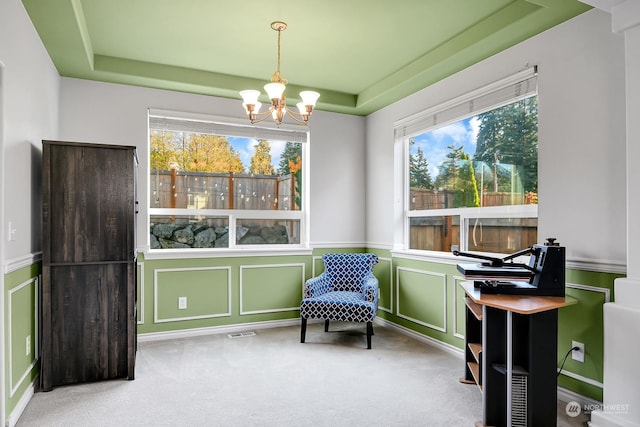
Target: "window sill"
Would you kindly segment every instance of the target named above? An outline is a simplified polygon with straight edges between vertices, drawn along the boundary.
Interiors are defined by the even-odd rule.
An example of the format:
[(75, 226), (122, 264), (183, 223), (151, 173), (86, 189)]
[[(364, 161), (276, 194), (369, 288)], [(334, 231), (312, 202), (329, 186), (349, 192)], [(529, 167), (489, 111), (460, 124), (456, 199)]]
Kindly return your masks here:
[(293, 248), (286, 248), (269, 246), (267, 247), (254, 248), (216, 249), (159, 249), (151, 250), (147, 248), (141, 249), (137, 252), (143, 253), (145, 260), (164, 259), (186, 259), (209, 258), (253, 257), (291, 256), (312, 255), (312, 249), (299, 247)]
[(461, 258), (450, 253), (430, 251), (404, 250), (392, 250), (391, 253), (393, 257), (416, 260), (419, 261), (435, 262), (447, 264), (456, 264), (460, 262)]

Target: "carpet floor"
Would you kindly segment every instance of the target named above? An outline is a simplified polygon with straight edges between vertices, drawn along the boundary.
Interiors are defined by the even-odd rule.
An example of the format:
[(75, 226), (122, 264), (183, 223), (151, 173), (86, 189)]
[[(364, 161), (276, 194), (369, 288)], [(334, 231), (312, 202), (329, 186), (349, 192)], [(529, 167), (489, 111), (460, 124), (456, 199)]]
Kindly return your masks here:
[[(471, 426), (482, 417), (481, 394), (477, 386), (459, 383), (459, 379), (463, 373), (463, 360), (455, 355), (414, 339), (389, 327), (376, 324), (372, 350), (366, 350), (365, 325), (334, 322), (329, 333), (323, 332), (323, 323), (309, 323), (305, 345), (299, 342), (299, 326), (255, 330), (255, 335), (230, 338), (227, 333), (169, 340), (140, 342), (137, 354), (135, 381), (115, 380), (61, 387), (34, 395), (17, 423), (18, 427), (41, 426), (271, 426), (329, 427), (348, 426)], [(558, 403), (558, 426), (585, 426), (585, 417), (570, 418), (566, 416), (563, 402)]]

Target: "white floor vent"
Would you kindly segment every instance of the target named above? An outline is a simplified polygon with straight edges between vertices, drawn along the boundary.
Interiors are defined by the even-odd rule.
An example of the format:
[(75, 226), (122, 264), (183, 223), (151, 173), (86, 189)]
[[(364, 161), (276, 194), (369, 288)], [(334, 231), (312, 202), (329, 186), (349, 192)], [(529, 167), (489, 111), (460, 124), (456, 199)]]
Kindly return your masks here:
[(255, 331), (245, 331), (241, 332), (229, 333), (228, 336), (230, 338), (237, 338), (254, 336), (256, 335)]

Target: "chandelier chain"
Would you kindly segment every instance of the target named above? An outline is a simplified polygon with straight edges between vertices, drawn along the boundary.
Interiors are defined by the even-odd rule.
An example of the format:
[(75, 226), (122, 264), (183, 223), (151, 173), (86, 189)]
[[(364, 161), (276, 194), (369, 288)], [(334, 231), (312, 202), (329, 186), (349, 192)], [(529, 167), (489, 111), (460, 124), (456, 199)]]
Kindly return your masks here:
[(279, 26), (273, 28), (278, 32), (277, 45), (277, 69), (274, 73), (270, 82), (287, 84), (287, 80), (282, 77), (281, 72), (281, 33), (286, 27)]
[(317, 91), (300, 91), (301, 102), (296, 103), (297, 112), (288, 108), (286, 104), (286, 100), (284, 92), (286, 88), (287, 80), (282, 77), (281, 72), (281, 32), (287, 29), (287, 23), (280, 21), (275, 21), (271, 23), (271, 28), (278, 32), (277, 41), (277, 68), (271, 78), (271, 82), (264, 87), (270, 100), (270, 105), (268, 111), (260, 112), (261, 104), (258, 99), (260, 92), (256, 90), (244, 90), (240, 92), (243, 102), (243, 106), (252, 124), (260, 123), (271, 116), (274, 120), (278, 127), (286, 115), (296, 122), (301, 125), (306, 125), (320, 95)]

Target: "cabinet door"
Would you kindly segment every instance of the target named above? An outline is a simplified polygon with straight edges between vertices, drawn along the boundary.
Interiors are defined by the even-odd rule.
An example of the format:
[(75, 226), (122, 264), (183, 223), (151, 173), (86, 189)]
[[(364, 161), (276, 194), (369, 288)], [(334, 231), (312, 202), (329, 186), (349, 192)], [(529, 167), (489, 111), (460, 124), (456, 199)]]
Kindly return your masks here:
[(130, 282), (129, 272), (133, 271), (132, 263), (116, 263), (112, 264), (96, 264), (76, 266), (62, 266), (50, 267), (51, 277), (51, 355), (52, 365), (50, 370), (51, 380), (53, 386), (128, 376), (129, 331), (131, 324), (128, 313), (132, 303), (129, 299), (128, 289)]
[(47, 242), (50, 246), (48, 262), (52, 264), (61, 263), (74, 263), (104, 261), (131, 261), (134, 242), (134, 211), (135, 207), (134, 194), (134, 166), (131, 160), (132, 151), (119, 148), (92, 147), (87, 145), (52, 145), (50, 149), (45, 170), (47, 174), (46, 203), (45, 230), (48, 234)]

